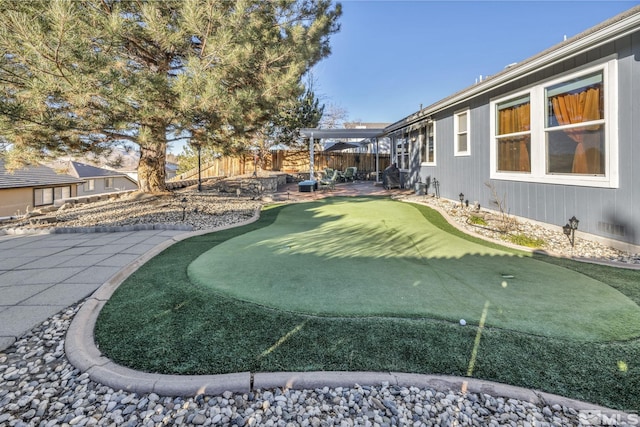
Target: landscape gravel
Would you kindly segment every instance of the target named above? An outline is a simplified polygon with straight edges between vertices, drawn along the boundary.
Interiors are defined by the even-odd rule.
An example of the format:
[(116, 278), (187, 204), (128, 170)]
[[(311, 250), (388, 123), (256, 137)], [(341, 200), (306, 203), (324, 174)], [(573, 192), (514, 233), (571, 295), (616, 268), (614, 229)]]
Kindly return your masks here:
[[(568, 238), (563, 232), (561, 227), (548, 225), (509, 216), (512, 225), (507, 234), (499, 224), (502, 219), (502, 214), (494, 210), (480, 209), (470, 206), (461, 207), (460, 202), (429, 196), (403, 195), (398, 198), (406, 201), (425, 204), (436, 208), (447, 215), (460, 228), (472, 235), (476, 235), (496, 241), (509, 243), (508, 236), (513, 235), (521, 235), (542, 241), (544, 245), (534, 248), (557, 256), (580, 258), (588, 260), (609, 262), (615, 264), (640, 264), (640, 253), (631, 252), (618, 249), (590, 238), (583, 238), (578, 230), (572, 247)], [(469, 221), (473, 216), (486, 220), (488, 224), (480, 225)]]
[[(29, 332), (0, 354), (0, 426), (159, 426), (163, 425), (314, 426), (391, 426), (568, 426), (581, 425), (583, 420), (575, 409), (557, 405), (543, 406), (505, 397), (484, 394), (411, 387), (407, 388), (386, 384), (376, 387), (361, 385), (350, 388), (325, 388), (309, 390), (283, 389), (257, 390), (241, 394), (226, 392), (218, 396), (160, 396), (154, 393), (138, 394), (113, 389), (95, 382), (70, 364), (64, 353), (65, 335), (71, 320), (83, 303), (79, 303), (54, 316)], [(65, 208), (56, 212), (57, 226), (73, 227), (102, 225), (119, 226), (154, 223), (181, 225), (185, 221), (195, 230), (238, 222), (252, 215), (264, 202), (250, 197), (223, 197), (219, 195), (184, 192), (135, 200), (118, 200)], [(637, 259), (637, 255), (623, 253), (599, 244), (582, 242), (573, 249), (573, 255), (612, 259), (623, 262)], [(536, 231), (548, 241), (556, 253), (566, 253), (565, 236), (531, 225), (531, 232)], [(453, 206), (440, 207), (464, 227), (468, 227), (467, 217)], [(188, 205), (183, 222), (180, 200), (187, 197)], [(52, 226), (32, 222), (28, 226), (34, 228)]]
[(64, 337), (71, 320), (79, 308), (80, 304), (68, 308), (25, 335), (0, 356), (0, 426), (147, 426), (180, 425), (207, 426), (211, 425), (264, 426), (468, 426), (561, 426), (580, 425), (581, 419), (577, 410), (559, 405), (540, 406), (506, 397), (411, 387), (402, 387), (386, 384), (375, 387), (360, 385), (351, 388), (283, 389), (256, 390), (242, 394), (227, 392), (217, 396), (198, 395), (193, 397), (161, 396), (154, 393), (138, 394), (113, 389), (95, 382), (72, 366), (64, 355)]
[(126, 227), (162, 226), (168, 228), (176, 228), (190, 230), (202, 230), (241, 222), (252, 216), (263, 204), (262, 200), (251, 197), (230, 196), (225, 194), (221, 195), (215, 192), (199, 192), (191, 190), (185, 190), (166, 194), (148, 195), (133, 193), (116, 198), (89, 203), (65, 204), (58, 209), (39, 216), (34, 215), (7, 223), (2, 228), (6, 230), (46, 230), (54, 228), (75, 229), (104, 227), (109, 231), (115, 231), (119, 228)]

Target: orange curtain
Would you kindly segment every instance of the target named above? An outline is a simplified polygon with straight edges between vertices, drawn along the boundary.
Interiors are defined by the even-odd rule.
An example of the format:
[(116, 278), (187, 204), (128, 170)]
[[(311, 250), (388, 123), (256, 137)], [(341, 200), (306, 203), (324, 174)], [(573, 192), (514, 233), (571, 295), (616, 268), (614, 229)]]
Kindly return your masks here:
[[(499, 170), (508, 171), (512, 171), (531, 172), (530, 160), (528, 144), (529, 138), (521, 136), (502, 141), (499, 145)], [(499, 110), (498, 116), (498, 121), (499, 125), (498, 134), (502, 135), (530, 130), (530, 103), (527, 103)], [(510, 154), (514, 151), (517, 151), (517, 157)]]
[[(555, 117), (560, 125), (565, 125), (602, 119), (601, 115), (600, 100), (600, 87), (591, 87), (579, 93), (560, 94), (551, 99)], [(598, 140), (590, 142), (588, 134), (584, 131), (596, 131), (600, 128), (600, 124), (586, 128), (569, 129), (564, 132), (577, 143), (572, 168), (572, 173), (601, 173), (600, 167), (601, 161), (601, 153), (599, 148), (590, 150), (590, 159), (588, 159), (587, 152), (584, 145), (595, 145), (599, 146), (599, 135), (592, 135)]]

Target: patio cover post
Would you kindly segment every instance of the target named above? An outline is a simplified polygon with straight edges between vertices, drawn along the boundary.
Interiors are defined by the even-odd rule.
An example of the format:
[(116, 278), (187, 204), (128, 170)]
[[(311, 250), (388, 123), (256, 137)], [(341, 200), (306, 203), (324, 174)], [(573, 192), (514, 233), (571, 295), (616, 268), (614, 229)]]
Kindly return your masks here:
[(310, 154), (310, 180), (314, 180), (314, 135), (312, 131), (311, 133), (309, 146)]
[(376, 148), (376, 183), (380, 182), (379, 181), (379, 142), (377, 137), (375, 138)]

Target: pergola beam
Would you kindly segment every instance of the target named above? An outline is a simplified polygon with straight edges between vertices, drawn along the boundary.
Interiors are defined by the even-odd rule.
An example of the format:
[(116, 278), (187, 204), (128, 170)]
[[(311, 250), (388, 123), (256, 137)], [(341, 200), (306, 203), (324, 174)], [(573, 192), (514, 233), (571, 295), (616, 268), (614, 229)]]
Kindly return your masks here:
[(384, 135), (384, 128), (366, 129), (331, 129), (309, 128), (300, 129), (300, 134), (305, 137), (312, 137), (316, 139), (353, 139), (358, 138), (362, 139), (379, 137)]

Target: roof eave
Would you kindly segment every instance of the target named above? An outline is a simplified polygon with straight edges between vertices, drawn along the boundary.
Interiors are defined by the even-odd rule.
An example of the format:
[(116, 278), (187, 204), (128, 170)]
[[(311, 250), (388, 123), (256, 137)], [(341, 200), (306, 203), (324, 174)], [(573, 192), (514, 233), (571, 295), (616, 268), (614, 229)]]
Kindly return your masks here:
[(450, 108), (467, 99), (477, 96), (504, 85), (518, 78), (524, 77), (539, 70), (544, 67), (548, 67), (602, 45), (630, 34), (638, 30), (638, 25), (640, 21), (640, 5), (620, 15), (611, 19), (612, 23), (594, 27), (576, 36), (522, 62), (483, 81), (429, 106), (385, 128), (386, 135), (422, 120), (445, 109)]

